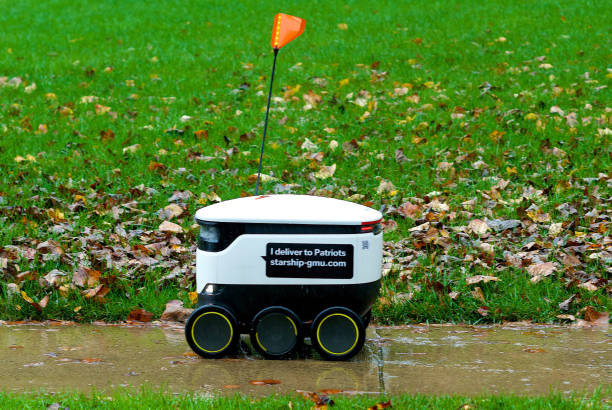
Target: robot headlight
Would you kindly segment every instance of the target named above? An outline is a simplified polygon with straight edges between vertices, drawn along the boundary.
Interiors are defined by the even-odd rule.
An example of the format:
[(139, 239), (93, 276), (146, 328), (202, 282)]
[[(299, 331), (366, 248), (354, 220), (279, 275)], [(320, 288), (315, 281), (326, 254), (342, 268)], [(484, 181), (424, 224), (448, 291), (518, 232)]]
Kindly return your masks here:
[(219, 229), (216, 225), (210, 224), (200, 224), (200, 232), (199, 236), (202, 241), (210, 243), (218, 243), (220, 235), (219, 233)]

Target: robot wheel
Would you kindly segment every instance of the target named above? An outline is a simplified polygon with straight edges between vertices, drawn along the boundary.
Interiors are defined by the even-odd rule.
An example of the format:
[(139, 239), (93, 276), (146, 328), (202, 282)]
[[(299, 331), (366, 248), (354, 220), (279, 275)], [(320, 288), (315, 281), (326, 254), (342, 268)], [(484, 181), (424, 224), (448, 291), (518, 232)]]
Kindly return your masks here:
[(363, 347), (365, 340), (365, 328), (362, 319), (353, 311), (345, 307), (338, 306), (328, 308), (319, 313), (314, 320), (311, 329), (311, 340), (313, 345), (322, 357), (329, 360), (346, 360), (357, 354)]
[(263, 356), (269, 359), (281, 359), (290, 356), (295, 350), (302, 339), (301, 322), (299, 318), (294, 312), (287, 308), (280, 306), (271, 306), (260, 311), (254, 318), (251, 326), (250, 337), (253, 347)]
[(219, 358), (235, 348), (239, 339), (240, 335), (236, 319), (232, 313), (227, 309), (221, 306), (213, 305), (205, 305), (193, 311), (186, 323), (185, 328), (185, 335), (188, 343), (194, 352), (205, 358)]

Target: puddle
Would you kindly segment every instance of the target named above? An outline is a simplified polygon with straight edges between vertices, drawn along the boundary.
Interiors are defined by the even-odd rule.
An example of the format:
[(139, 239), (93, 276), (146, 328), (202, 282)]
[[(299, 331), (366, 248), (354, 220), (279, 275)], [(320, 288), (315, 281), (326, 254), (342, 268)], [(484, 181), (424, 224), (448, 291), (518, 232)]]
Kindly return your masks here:
[[(17, 391), (45, 389), (49, 391), (103, 389), (142, 385), (163, 386), (175, 392), (187, 390), (208, 394), (236, 391), (252, 395), (260, 395), (298, 390), (337, 389), (350, 392), (363, 392), (463, 394), (514, 392), (518, 394), (545, 394), (552, 388), (562, 392), (591, 389), (601, 384), (609, 384), (612, 371), (612, 337), (607, 329), (573, 329), (558, 327), (501, 328), (497, 327), (445, 326), (391, 328), (381, 327), (368, 329), (368, 340), (362, 352), (349, 362), (326, 362), (316, 358), (282, 361), (267, 361), (253, 354), (217, 360), (206, 360), (194, 357), (184, 339), (182, 329), (151, 327), (115, 327), (84, 325), (72, 326), (20, 326), (0, 326), (0, 362), (4, 365), (0, 377), (0, 388), (5, 391)], [(251, 380), (278, 379), (282, 384), (261, 386), (249, 384)]]

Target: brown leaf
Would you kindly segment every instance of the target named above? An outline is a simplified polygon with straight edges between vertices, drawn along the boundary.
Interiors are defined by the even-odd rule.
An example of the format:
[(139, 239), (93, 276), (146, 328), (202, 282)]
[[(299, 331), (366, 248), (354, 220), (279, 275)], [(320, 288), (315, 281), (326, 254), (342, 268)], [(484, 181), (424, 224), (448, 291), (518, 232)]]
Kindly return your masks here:
[(101, 363), (102, 361), (102, 359), (98, 358), (85, 358), (79, 360), (80, 363), (93, 364)]
[(467, 227), (468, 231), (480, 236), (480, 235), (484, 235), (489, 229), (489, 227), (487, 223), (479, 219), (475, 219), (470, 221)]
[(228, 385), (224, 385), (223, 388), (228, 389), (236, 389), (240, 388), (240, 385), (232, 384), (226, 384)]
[(473, 291), (471, 293), (473, 297), (482, 301), (486, 300), (485, 299), (484, 295), (480, 287), (475, 287)]
[(194, 135), (196, 139), (201, 140), (199, 139), (204, 139), (208, 140), (208, 131), (206, 130), (199, 130), (194, 132)]
[(556, 265), (552, 262), (544, 262), (546, 263), (533, 264), (527, 267), (527, 271), (531, 276), (531, 283), (537, 283), (543, 278), (550, 275), (556, 270)]
[(160, 225), (158, 229), (160, 232), (175, 233), (181, 233), (183, 232), (183, 228), (179, 225), (169, 221), (163, 221)]
[(562, 302), (558, 304), (559, 309), (565, 311), (569, 310), (569, 305), (573, 300), (576, 296), (576, 294), (574, 294), (567, 299)]
[(388, 233), (391, 232), (395, 231), (398, 227), (398, 225), (396, 221), (391, 219), (385, 219), (387, 220), (383, 220), (382, 223), (383, 231)]
[(107, 141), (111, 141), (113, 140), (115, 135), (113, 131), (109, 129), (105, 130), (103, 130), (100, 132), (101, 140), (106, 142)]
[(416, 219), (421, 214), (421, 210), (419, 206), (411, 203), (409, 202), (405, 202), (399, 207), (398, 208), (398, 212), (403, 216), (407, 218)]
[(497, 277), (494, 276), (480, 275), (470, 277), (466, 278), (466, 284), (469, 285), (480, 283), (480, 282), (487, 283), (491, 281), (499, 281), (501, 280)]
[(385, 409), (393, 407), (392, 406), (391, 400), (390, 400), (386, 402), (380, 402), (372, 406), (368, 407), (368, 410), (378, 410)]
[(482, 306), (477, 309), (477, 311), (480, 315), (484, 317), (488, 315), (489, 309), (487, 306)]
[(98, 282), (102, 272), (96, 270), (85, 267), (80, 267), (73, 275), (72, 283), (77, 286), (82, 287), (88, 286), (91, 287), (95, 286)]
[(62, 248), (59, 244), (59, 243), (53, 240), (49, 240), (39, 244), (36, 248), (36, 249), (39, 253), (46, 254), (62, 255), (64, 252)]
[(266, 379), (262, 380), (252, 380), (248, 382), (252, 385), (273, 385), (280, 384), (282, 383), (278, 380), (270, 379)]
[(546, 350), (541, 348), (527, 348), (522, 351), (524, 351), (528, 353), (542, 353), (546, 352)]
[(39, 304), (42, 309), (44, 309), (47, 305), (49, 300), (49, 296), (47, 295), (40, 300)]
[(152, 161), (151, 161), (148, 166), (149, 171), (162, 171), (166, 168), (164, 164), (158, 162)]
[(581, 265), (581, 262), (579, 258), (572, 254), (567, 254), (562, 258), (562, 262), (564, 266), (569, 266), (573, 267)]
[(153, 318), (153, 314), (143, 309), (133, 309), (128, 315), (127, 320), (129, 321), (150, 322)]
[(584, 318), (586, 321), (596, 325), (603, 326), (607, 326), (609, 322), (609, 312), (600, 312), (596, 311), (593, 307), (587, 306), (584, 313)]

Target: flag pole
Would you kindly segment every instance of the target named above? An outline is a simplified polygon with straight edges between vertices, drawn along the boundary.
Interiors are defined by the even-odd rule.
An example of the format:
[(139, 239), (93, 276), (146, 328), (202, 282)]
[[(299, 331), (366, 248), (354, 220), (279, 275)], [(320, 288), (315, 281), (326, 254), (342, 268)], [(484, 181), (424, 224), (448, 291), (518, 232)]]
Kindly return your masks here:
[(259, 188), (260, 182), (260, 176), (262, 168), (263, 155), (265, 143), (268, 121), (271, 99), (275, 70), (275, 66), (278, 53), (279, 49), (274, 47), (274, 55), (269, 91), (265, 119), (264, 125), (263, 136), (260, 150), (260, 154), (258, 170), (256, 184), (255, 195), (258, 195)]

